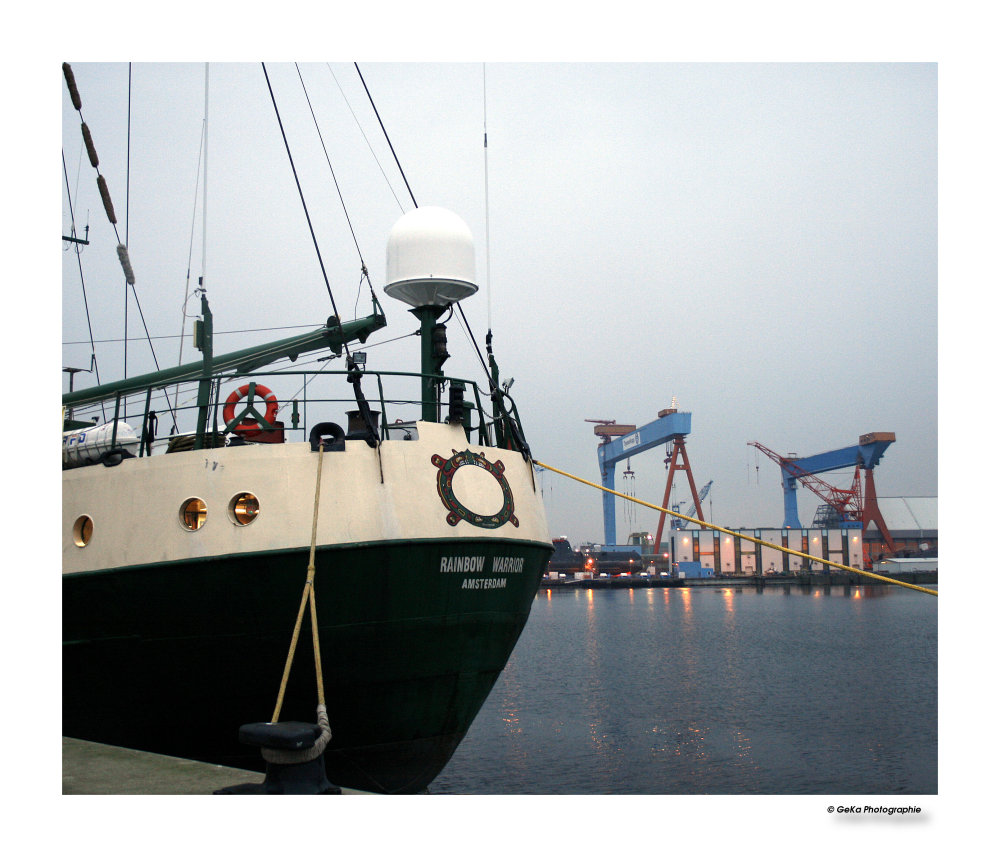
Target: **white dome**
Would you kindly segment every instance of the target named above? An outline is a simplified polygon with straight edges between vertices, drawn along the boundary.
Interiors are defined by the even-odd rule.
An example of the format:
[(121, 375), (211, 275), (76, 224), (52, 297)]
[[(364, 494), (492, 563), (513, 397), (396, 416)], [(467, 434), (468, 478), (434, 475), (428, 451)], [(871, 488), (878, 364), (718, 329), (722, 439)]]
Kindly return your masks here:
[(445, 306), (474, 294), (478, 289), (475, 280), (475, 254), (473, 238), (468, 226), (454, 213), (440, 207), (418, 207), (400, 218), (392, 228), (387, 245), (386, 268), (387, 275), (386, 294), (413, 306)]

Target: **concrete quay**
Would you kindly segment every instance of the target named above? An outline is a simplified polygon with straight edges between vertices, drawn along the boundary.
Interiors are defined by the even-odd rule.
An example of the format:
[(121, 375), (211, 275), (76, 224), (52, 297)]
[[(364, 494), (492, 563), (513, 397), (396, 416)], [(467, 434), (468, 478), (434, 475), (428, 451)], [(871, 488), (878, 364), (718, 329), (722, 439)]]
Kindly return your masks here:
[[(64, 737), (62, 741), (63, 794), (112, 795), (211, 795), (217, 790), (247, 783), (262, 783), (265, 775), (259, 772), (233, 768)], [(359, 791), (343, 788), (342, 794), (366, 794)]]

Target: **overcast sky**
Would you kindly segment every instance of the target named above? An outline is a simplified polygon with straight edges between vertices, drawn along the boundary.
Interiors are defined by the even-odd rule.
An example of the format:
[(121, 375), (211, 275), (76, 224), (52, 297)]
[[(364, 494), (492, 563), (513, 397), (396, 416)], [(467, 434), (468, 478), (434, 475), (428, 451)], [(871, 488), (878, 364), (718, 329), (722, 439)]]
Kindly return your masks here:
[[(704, 513), (723, 526), (780, 526), (783, 516), (779, 468), (746, 444), (806, 455), (853, 444), (866, 431), (895, 431), (897, 438), (875, 473), (880, 496), (937, 496), (938, 70), (934, 64), (721, 64), (361, 63), (361, 70), (419, 205), (444, 205), (466, 220), (476, 238), (480, 292), (462, 304), (480, 342), (490, 320), (502, 376), (516, 378), (513, 391), (536, 459), (599, 481), (592, 418), (644, 425), (672, 402), (693, 414), (688, 450), (697, 485), (714, 480)], [(129, 66), (77, 62), (72, 66), (120, 223), (115, 237), (96, 195), (94, 170), (81, 150), (79, 120), (62, 83), (63, 147), (79, 232), (89, 222), (91, 242), (80, 255), (95, 339), (121, 340), (126, 297), (114, 245), (126, 237), (145, 321), (163, 366), (177, 362), (189, 256), (192, 280), (204, 272), (218, 331), (321, 325), (331, 308), (260, 64), (210, 65), (207, 231), (203, 262), (199, 145), (206, 100), (204, 64), (133, 64), (129, 129)], [(391, 325), (368, 343), (369, 369), (413, 368), (420, 355), (414, 338), (375, 346), (416, 328), (404, 306), (384, 296), (385, 242), (394, 221), (413, 206), (351, 63), (310, 63), (299, 66), (362, 253)], [(338, 309), (346, 318), (370, 311), (363, 294), (357, 305), (360, 263), (294, 64), (267, 65)], [(552, 532), (578, 542), (604, 538), (599, 493), (546, 473), (541, 478)], [(89, 366), (88, 337), (76, 254), (63, 245), (63, 365)], [(636, 496), (659, 504), (667, 478), (661, 449), (633, 458)], [(454, 322), (446, 373), (482, 379), (474, 353)], [(114, 380), (124, 372), (120, 341), (97, 345), (101, 380)], [(291, 334), (292, 330), (219, 336), (217, 352)], [(617, 515), (620, 541), (631, 529), (656, 530), (655, 512)], [(148, 345), (129, 343), (129, 375), (151, 369)], [(800, 488), (799, 517), (808, 526), (819, 499)], [(143, 334), (134, 303), (129, 297), (129, 337)], [(824, 477), (847, 488), (852, 471)], [(691, 500), (684, 481), (673, 500)], [(64, 186), (63, 235), (70, 228)], [(484, 122), (488, 132), (488, 172), (483, 147)]]

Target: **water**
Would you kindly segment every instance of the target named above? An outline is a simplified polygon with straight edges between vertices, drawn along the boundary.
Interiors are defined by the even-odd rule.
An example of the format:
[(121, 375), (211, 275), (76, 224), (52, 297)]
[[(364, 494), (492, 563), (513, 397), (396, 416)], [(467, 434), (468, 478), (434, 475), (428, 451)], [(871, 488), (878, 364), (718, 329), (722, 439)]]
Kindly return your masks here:
[(540, 590), (516, 650), (460, 748), (429, 790), (438, 794), (800, 794), (937, 794), (937, 597), (894, 586), (789, 587), (696, 587), (676, 589), (586, 590)]

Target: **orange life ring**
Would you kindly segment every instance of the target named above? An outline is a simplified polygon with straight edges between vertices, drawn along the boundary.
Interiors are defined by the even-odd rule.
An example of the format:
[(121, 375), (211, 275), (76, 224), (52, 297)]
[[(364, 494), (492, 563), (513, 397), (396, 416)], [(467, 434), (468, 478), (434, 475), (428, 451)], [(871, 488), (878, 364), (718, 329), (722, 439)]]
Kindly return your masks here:
[[(263, 419), (269, 424), (274, 425), (277, 416), (279, 407), (277, 398), (270, 389), (261, 384), (255, 384), (255, 395), (263, 398), (267, 406)], [(235, 420), (235, 409), (238, 402), (249, 394), (250, 384), (248, 383), (233, 391), (226, 400), (223, 411), (223, 417), (227, 426)], [(233, 429), (244, 437), (251, 438), (260, 435), (264, 430), (258, 422), (251, 417), (247, 416)]]

